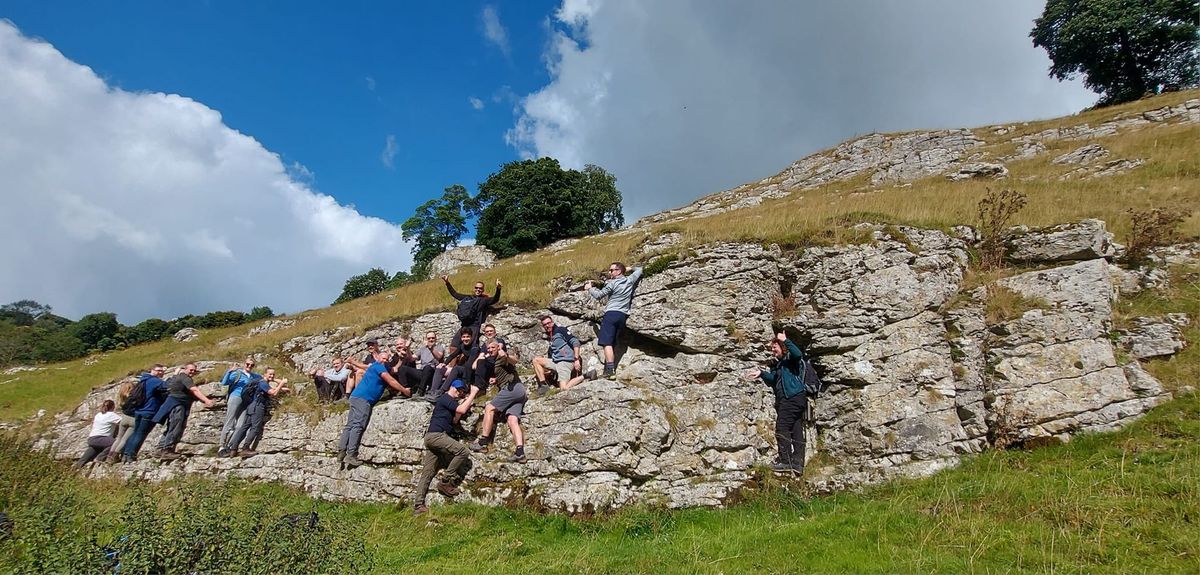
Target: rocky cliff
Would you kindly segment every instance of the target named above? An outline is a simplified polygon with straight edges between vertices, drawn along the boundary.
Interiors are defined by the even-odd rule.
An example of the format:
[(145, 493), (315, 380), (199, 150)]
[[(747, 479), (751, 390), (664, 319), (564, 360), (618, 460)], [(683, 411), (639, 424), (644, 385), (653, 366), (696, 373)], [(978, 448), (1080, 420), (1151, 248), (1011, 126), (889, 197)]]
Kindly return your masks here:
[[(503, 430), (491, 454), (475, 455), (463, 498), (487, 503), (524, 502), (573, 512), (645, 502), (677, 507), (721, 505), (748, 483), (773, 454), (773, 409), (769, 388), (741, 378), (741, 372), (768, 359), (765, 344), (777, 328), (805, 339), (829, 387), (816, 403), (806, 481), (819, 488), (836, 489), (899, 477), (928, 475), (988, 448), (1067, 439), (1077, 433), (1115, 429), (1170, 397), (1135, 359), (1175, 352), (1180, 326), (1192, 318), (1143, 318), (1123, 332), (1114, 331), (1114, 298), (1162, 283), (1156, 274), (1118, 268), (1108, 260), (1121, 251), (1098, 220), (1045, 230), (1024, 230), (1010, 247), (1010, 257), (1027, 271), (978, 285), (968, 272), (969, 229), (956, 235), (913, 227), (865, 225), (871, 239), (865, 243), (790, 251), (754, 244), (725, 243), (678, 249), (668, 236), (642, 248), (640, 262), (668, 253), (670, 264), (641, 281), (614, 379), (588, 382), (529, 401), (525, 422), (529, 459), (525, 465), (502, 462), (512, 442)], [(422, 401), (393, 399), (377, 406), (360, 455), (368, 465), (340, 472), (332, 453), (346, 415), (335, 409), (316, 413), (279, 413), (268, 425), (259, 455), (243, 460), (212, 457), (223, 410), (197, 410), (179, 450), (194, 454), (183, 461), (95, 467), (92, 473), (160, 480), (185, 472), (278, 481), (326, 498), (385, 501), (408, 497), (432, 406)], [(526, 360), (546, 352), (537, 317), (548, 312), (582, 340), (589, 368), (600, 365), (595, 340), (601, 308), (567, 280), (548, 310), (507, 307), (492, 320)], [(448, 336), (458, 324), (450, 312), (388, 322), (354, 338), (338, 330), (286, 342), (280, 350), (301, 372), (322, 364), (335, 354), (360, 353), (364, 339), (417, 335), (431, 329)], [(40, 445), (71, 458), (82, 449), (95, 406), (114, 394), (115, 382), (97, 388), (74, 413), (60, 415)], [(1173, 247), (1171, 258), (1195, 264), (1199, 246)], [(946, 133), (947, 145), (970, 148), (966, 134)], [(209, 379), (219, 378), (220, 365), (209, 364)], [(891, 166), (886, 174), (924, 168)]]

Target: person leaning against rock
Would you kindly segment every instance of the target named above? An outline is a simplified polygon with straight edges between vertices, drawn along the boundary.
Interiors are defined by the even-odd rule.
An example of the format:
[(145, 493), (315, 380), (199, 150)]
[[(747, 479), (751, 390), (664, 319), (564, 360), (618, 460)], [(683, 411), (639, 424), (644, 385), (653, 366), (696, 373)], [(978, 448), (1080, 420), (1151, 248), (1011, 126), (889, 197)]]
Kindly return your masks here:
[(275, 380), (276, 374), (274, 368), (267, 368), (262, 378), (254, 380), (244, 392), (248, 405), (246, 409), (248, 417), (238, 428), (230, 441), (218, 453), (219, 458), (227, 456), (248, 458), (258, 454), (255, 449), (262, 436), (266, 423), (270, 418), (270, 413), (274, 403), (274, 399), (278, 394), (290, 392), (287, 379)]
[(98, 456), (102, 462), (107, 457), (114, 442), (118, 427), (121, 422), (121, 416), (114, 412), (116, 403), (112, 400), (105, 400), (102, 404), (101, 408), (94, 418), (92, 427), (87, 440), (87, 448), (81, 457), (75, 462), (74, 467), (78, 469), (90, 462)]
[(337, 458), (343, 468), (353, 468), (363, 464), (357, 456), (362, 437), (370, 421), (373, 408), (383, 395), (385, 385), (406, 396), (411, 396), (411, 390), (401, 385), (388, 371), (386, 364), (391, 358), (391, 351), (383, 350), (374, 353), (373, 362), (369, 365), (358, 364), (353, 367), (362, 370), (363, 376), (349, 397), (349, 410), (346, 425), (339, 440)]
[(182, 456), (175, 450), (182, 437), (193, 403), (198, 400), (208, 407), (213, 407), (213, 402), (199, 388), (193, 378), (200, 372), (195, 363), (189, 363), (178, 373), (167, 380), (167, 399), (154, 417), (155, 422), (167, 425), (166, 429), (158, 445), (158, 456), (163, 460), (177, 459)]
[(247, 357), (242, 365), (234, 367), (226, 372), (221, 381), (221, 385), (226, 391), (226, 415), (219, 439), (219, 445), (226, 444), (240, 425), (247, 419), (246, 412), (247, 406), (242, 397), (243, 391), (256, 376), (252, 371), (256, 364), (252, 357)]
[(775, 433), (779, 454), (778, 461), (771, 466), (774, 471), (790, 471), (803, 475), (806, 448), (805, 427), (808, 404), (805, 382), (805, 364), (807, 360), (803, 351), (781, 331), (768, 345), (775, 359), (774, 364), (768, 369), (751, 368), (745, 375), (749, 379), (759, 379), (772, 388), (775, 399), (774, 405), (777, 415)]
[(631, 274), (625, 276), (626, 266), (620, 262), (613, 262), (609, 268), (609, 279), (602, 288), (593, 288), (591, 280), (585, 283), (585, 290), (596, 300), (608, 298), (596, 343), (604, 348), (604, 377), (612, 377), (615, 373), (615, 360), (614, 347), (617, 339), (624, 328), (631, 309), (635, 290), (642, 276), (642, 267), (636, 267)]
[(417, 477), (413, 500), (413, 514), (427, 513), (426, 498), (429, 486), (440, 467), (445, 467), (446, 471), (437, 488), (442, 495), (453, 498), (459, 494), (461, 490), (456, 486), (463, 480), (470, 453), (466, 445), (452, 438), (450, 434), (454, 427), (454, 418), (459, 399), (467, 385), (460, 380), (454, 380), (445, 393), (437, 398), (427, 431), (423, 438), (425, 450), (422, 460), (422, 467)]

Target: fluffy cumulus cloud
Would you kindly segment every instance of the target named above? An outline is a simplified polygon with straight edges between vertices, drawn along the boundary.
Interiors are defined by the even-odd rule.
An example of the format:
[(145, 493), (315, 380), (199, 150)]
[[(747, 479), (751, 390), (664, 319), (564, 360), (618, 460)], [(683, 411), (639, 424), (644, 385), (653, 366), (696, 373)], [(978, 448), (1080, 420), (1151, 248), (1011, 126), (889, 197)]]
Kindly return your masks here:
[(506, 139), (524, 156), (554, 156), (573, 168), (593, 162), (618, 175), (628, 219), (688, 203), (697, 197), (777, 173), (793, 160), (869, 132), (978, 125), (1072, 114), (1096, 99), (1078, 83), (1061, 84), (1046, 77), (1049, 61), (1027, 36), (1044, 3), (1036, 0), (947, 0), (828, 2), (761, 1), (752, 3), (613, 0), (565, 0), (555, 12), (547, 57), (551, 83), (521, 99), (519, 117)]
[(49, 44), (23, 36), (11, 23), (0, 20), (0, 213), (5, 215), (0, 231), (0, 303), (28, 298), (52, 305), (57, 313), (73, 317), (96, 311), (116, 311), (123, 322), (269, 304), (275, 311), (292, 311), (324, 305), (336, 297), (345, 279), (377, 265), (391, 272), (410, 266), (409, 246), (402, 241), (400, 227), (362, 214), (308, 187), (313, 175), (299, 163), (288, 166), (254, 139), (225, 126), (219, 113), (183, 96), (159, 93), (133, 93), (109, 86), (90, 69), (69, 60)]

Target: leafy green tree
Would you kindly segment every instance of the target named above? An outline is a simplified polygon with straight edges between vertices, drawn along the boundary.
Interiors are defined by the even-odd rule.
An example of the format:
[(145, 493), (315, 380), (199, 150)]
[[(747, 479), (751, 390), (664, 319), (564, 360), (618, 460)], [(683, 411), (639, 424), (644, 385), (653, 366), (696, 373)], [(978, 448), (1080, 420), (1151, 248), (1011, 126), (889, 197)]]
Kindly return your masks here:
[(169, 323), (159, 318), (149, 318), (125, 330), (125, 339), (130, 344), (138, 344), (157, 340), (171, 334)]
[(64, 361), (84, 356), (92, 347), (87, 345), (68, 330), (61, 330), (52, 332), (43, 332), (38, 336), (34, 345), (34, 360), (46, 362)]
[(417, 240), (412, 249), (414, 260), (410, 275), (422, 280), (428, 278), (430, 261), (449, 248), (457, 245), (458, 241), (467, 230), (466, 220), (476, 212), (476, 203), (464, 186), (456, 184), (445, 189), (443, 195), (439, 198), (430, 200), (418, 206), (413, 216), (401, 224), (402, 236), (405, 240)]
[(30, 326), (38, 319), (44, 317), (51, 316), (51, 307), (47, 305), (43, 305), (33, 300), (22, 300), (0, 306), (0, 321), (8, 321), (16, 325)]
[[(77, 322), (68, 327), (67, 331), (81, 342), (87, 350), (97, 349), (102, 350), (112, 349), (120, 330), (121, 325), (117, 322), (115, 313), (105, 312), (85, 315)], [(101, 347), (101, 342), (107, 339), (110, 347)]]
[(238, 311), (214, 311), (206, 314), (197, 319), (194, 327), (206, 329), (239, 325), (247, 321), (245, 313)]
[(534, 250), (560, 239), (603, 232), (623, 224), (620, 193), (615, 186), (616, 179), (599, 167), (589, 165), (584, 172), (562, 169), (557, 161), (551, 157), (508, 163), (481, 184), (476, 198), (480, 211), (477, 229), (477, 241), (503, 257)]
[(261, 306), (252, 308), (249, 314), (246, 315), (245, 320), (248, 322), (257, 321), (274, 317), (275, 314), (271, 308), (266, 306)]
[(1195, 0), (1048, 0), (1030, 35), (1035, 46), (1045, 48), (1052, 62), (1049, 75), (1060, 80), (1070, 79), (1082, 74), (1086, 86), (1101, 95), (1101, 104), (1114, 104), (1134, 100), (1165, 87), (1177, 88), (1195, 85), (1198, 78), (1197, 25), (1200, 3)]
[(402, 271), (398, 271), (388, 282), (385, 289), (395, 289), (403, 286), (422, 281), (426, 278), (419, 277), (411, 273)]
[(373, 268), (365, 274), (353, 276), (346, 281), (342, 293), (333, 303), (336, 304), (379, 293), (387, 289), (389, 278), (386, 272), (379, 268)]

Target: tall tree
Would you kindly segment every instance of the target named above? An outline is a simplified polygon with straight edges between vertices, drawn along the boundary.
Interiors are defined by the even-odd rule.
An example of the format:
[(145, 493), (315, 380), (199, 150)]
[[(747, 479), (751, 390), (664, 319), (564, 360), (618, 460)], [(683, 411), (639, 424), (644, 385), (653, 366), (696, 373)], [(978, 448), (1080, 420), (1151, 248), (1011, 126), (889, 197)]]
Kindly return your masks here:
[(456, 184), (445, 189), (441, 197), (427, 201), (419, 206), (412, 217), (401, 224), (402, 235), (405, 240), (417, 240), (412, 249), (414, 260), (410, 274), (414, 279), (428, 279), (430, 262), (437, 256), (449, 248), (457, 245), (458, 241), (467, 230), (466, 220), (476, 213), (476, 203), (464, 186)]
[(109, 312), (87, 314), (69, 327), (68, 332), (82, 342), (86, 349), (108, 350), (115, 347), (120, 326), (116, 319), (116, 314)]
[(560, 239), (603, 232), (623, 224), (620, 193), (615, 186), (616, 179), (599, 167), (590, 166), (583, 172), (562, 169), (556, 159), (546, 157), (505, 164), (482, 184), (476, 197), (480, 210), (477, 228), (477, 241), (503, 257), (534, 250)]
[(385, 290), (390, 279), (386, 272), (379, 268), (373, 268), (365, 274), (353, 276), (346, 281), (342, 293), (333, 303), (336, 304), (379, 293)]
[(1045, 48), (1052, 62), (1049, 75), (1060, 80), (1071, 79), (1083, 74), (1085, 85), (1101, 95), (1101, 104), (1108, 105), (1134, 100), (1165, 87), (1177, 88), (1196, 85), (1198, 77), (1197, 24), (1200, 15), (1200, 3), (1195, 0), (1048, 0), (1030, 35), (1035, 46)]

